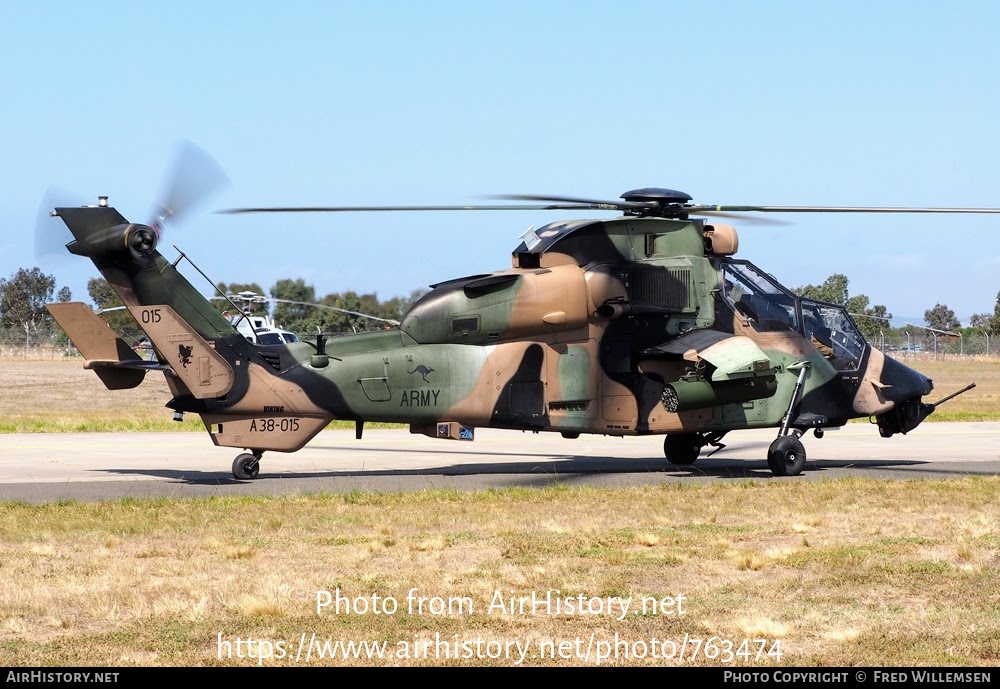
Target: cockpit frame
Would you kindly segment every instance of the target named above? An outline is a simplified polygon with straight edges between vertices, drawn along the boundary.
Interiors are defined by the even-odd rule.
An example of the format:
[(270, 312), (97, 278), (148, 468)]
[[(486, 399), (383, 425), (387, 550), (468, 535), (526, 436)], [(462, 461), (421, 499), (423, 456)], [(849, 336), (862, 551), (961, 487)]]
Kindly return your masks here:
[(749, 261), (732, 259), (721, 262), (721, 292), (724, 302), (736, 313), (750, 323), (755, 331), (763, 333), (789, 331), (797, 332), (808, 339), (839, 372), (858, 371), (870, 346), (844, 307), (831, 303), (799, 297), (776, 281), (773, 277)]

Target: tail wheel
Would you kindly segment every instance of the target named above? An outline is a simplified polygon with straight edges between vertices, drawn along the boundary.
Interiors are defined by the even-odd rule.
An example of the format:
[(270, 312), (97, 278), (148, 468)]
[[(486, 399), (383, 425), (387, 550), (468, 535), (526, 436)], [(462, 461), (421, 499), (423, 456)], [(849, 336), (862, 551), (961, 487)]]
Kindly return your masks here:
[(775, 476), (794, 476), (800, 474), (804, 468), (806, 461), (806, 453), (804, 447), (797, 437), (790, 435), (777, 438), (770, 446), (767, 457), (768, 466)]
[(666, 436), (664, 442), (664, 453), (669, 463), (676, 465), (689, 465), (695, 462), (700, 453), (702, 445), (701, 438), (696, 434), (672, 434)]

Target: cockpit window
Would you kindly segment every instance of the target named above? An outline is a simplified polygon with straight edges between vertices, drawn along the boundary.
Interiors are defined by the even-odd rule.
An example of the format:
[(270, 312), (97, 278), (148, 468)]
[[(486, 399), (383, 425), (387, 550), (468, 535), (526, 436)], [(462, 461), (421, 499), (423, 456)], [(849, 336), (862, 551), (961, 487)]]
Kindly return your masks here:
[(760, 332), (787, 330), (798, 330), (798, 322), (795, 305), (795, 297), (780, 286), (771, 278), (751, 264), (726, 263), (723, 270), (723, 295), (744, 318), (752, 321), (756, 330)]
[(804, 335), (838, 371), (857, 370), (865, 347), (865, 340), (842, 307), (802, 300), (801, 305)]
[(758, 268), (747, 262), (727, 262), (722, 265), (723, 295), (737, 313), (749, 322), (756, 332), (799, 331), (839, 371), (858, 371), (867, 343), (843, 307), (830, 304), (802, 299), (795, 296)]

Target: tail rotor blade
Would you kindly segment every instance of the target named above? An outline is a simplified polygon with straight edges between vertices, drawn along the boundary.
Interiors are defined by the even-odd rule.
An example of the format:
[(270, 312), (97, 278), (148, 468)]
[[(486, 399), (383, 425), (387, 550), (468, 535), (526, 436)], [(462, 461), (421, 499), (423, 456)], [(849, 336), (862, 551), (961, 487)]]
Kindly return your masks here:
[(157, 217), (154, 221), (156, 227), (168, 222), (174, 222), (213, 194), (229, 184), (229, 178), (215, 160), (203, 150), (189, 141), (178, 145), (172, 174), (168, 179), (168, 185), (155, 212)]
[(41, 265), (45, 265), (54, 259), (65, 258), (68, 254), (65, 249), (65, 245), (73, 240), (73, 236), (65, 224), (58, 219), (52, 217), (51, 213), (56, 206), (65, 205), (68, 199), (72, 199), (74, 195), (56, 187), (49, 187), (44, 194), (40, 205), (36, 214), (34, 238), (35, 246), (35, 259)]

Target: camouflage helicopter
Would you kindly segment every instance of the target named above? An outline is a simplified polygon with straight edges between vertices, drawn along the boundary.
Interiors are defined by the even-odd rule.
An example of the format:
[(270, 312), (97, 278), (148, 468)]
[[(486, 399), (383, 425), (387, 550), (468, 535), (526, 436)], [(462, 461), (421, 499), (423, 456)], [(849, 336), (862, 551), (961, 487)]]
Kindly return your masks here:
[(301, 448), (333, 419), (354, 420), (359, 439), (366, 421), (409, 423), (410, 431), (440, 439), (473, 440), (476, 427), (557, 432), (570, 439), (587, 433), (621, 436), (663, 434), (665, 458), (674, 465), (692, 465), (706, 446), (717, 448), (730, 430), (777, 428), (766, 459), (775, 476), (799, 475), (807, 458), (800, 436), (811, 429), (817, 438), (854, 418), (873, 417), (883, 438), (914, 430), (940, 403), (923, 402), (934, 386), (930, 379), (887, 356), (867, 342), (843, 307), (796, 296), (751, 262), (734, 258), (739, 243), (735, 228), (712, 219), (733, 213), (876, 212), (1000, 212), (996, 209), (933, 209), (699, 205), (683, 192), (646, 187), (610, 201), (565, 197), (507, 196), (508, 205), (235, 209), (235, 213), (262, 212), (507, 209), (617, 211), (615, 218), (559, 221), (526, 232), (512, 254), (512, 268), (440, 282), (414, 304), (398, 325), (377, 331), (269, 345), (252, 343), (182, 276), (173, 264), (156, 251), (168, 210), (149, 226), (129, 222), (102, 198), (97, 206), (56, 208), (54, 212), (76, 237), (67, 246), (71, 252), (91, 259), (147, 334), (157, 353), (157, 361), (143, 361), (82, 303), (50, 304), (49, 309), (109, 390), (136, 387), (150, 369), (164, 372), (173, 397), (166, 405), (176, 414), (198, 413), (215, 445), (242, 448), (231, 468), (237, 480), (256, 478), (264, 451), (292, 452)]

